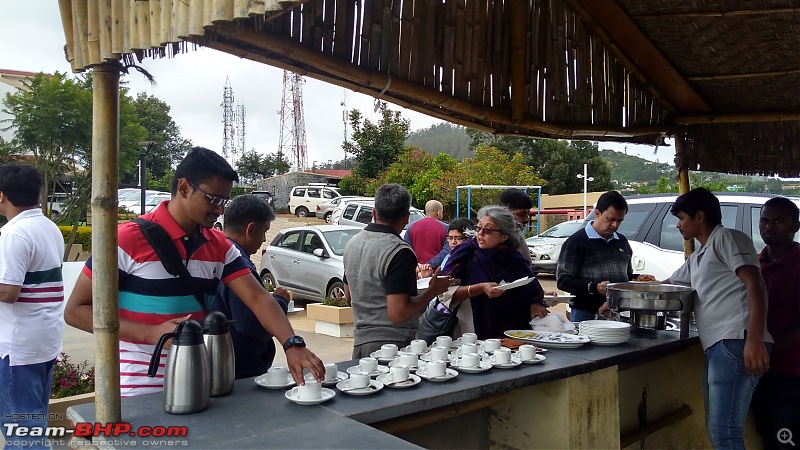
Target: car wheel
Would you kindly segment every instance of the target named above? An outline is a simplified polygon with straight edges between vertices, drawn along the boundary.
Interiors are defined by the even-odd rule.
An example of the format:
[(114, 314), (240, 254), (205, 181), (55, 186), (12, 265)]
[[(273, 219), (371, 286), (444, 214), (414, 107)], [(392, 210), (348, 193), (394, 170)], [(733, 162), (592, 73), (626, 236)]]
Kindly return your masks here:
[(305, 207), (297, 207), (295, 212), (297, 216), (297, 217), (304, 218), (308, 216), (309, 212)]
[(265, 270), (261, 276), (262, 282), (267, 289), (271, 292), (278, 286), (273, 275), (269, 271)]
[(213, 229), (214, 228), (218, 230), (222, 230), (223, 227), (222, 226), (219, 222), (217, 222), (213, 225)]
[(332, 215), (333, 214), (329, 212), (324, 215), (324, 219), (326, 223), (330, 224), (332, 220), (331, 217)]
[(335, 281), (337, 282), (332, 283), (328, 289), (326, 298), (341, 298), (345, 297), (344, 286), (343, 282), (339, 281)]

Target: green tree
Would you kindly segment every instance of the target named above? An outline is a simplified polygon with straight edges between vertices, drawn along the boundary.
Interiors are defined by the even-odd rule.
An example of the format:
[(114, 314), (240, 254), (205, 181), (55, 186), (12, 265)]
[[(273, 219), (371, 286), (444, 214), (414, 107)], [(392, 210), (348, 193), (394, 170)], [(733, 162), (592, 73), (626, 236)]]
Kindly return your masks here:
[(445, 174), (454, 170), (458, 164), (452, 157), (442, 152), (435, 158), (428, 153), (416, 147), (406, 147), (396, 160), (378, 179), (378, 184), (391, 183), (397, 183), (406, 187), (412, 195), (413, 203), (422, 208), (428, 200), (437, 199), (433, 186), (434, 180), (440, 179)]
[(672, 183), (665, 177), (660, 177), (657, 182), (655, 192), (660, 193), (678, 193), (678, 187), (676, 183)]
[[(161, 178), (172, 170), (192, 146), (191, 141), (183, 138), (180, 131), (180, 127), (175, 123), (170, 114), (170, 106), (162, 100), (144, 93), (139, 93), (132, 103), (136, 115), (147, 133), (143, 141), (153, 142), (146, 147), (147, 154), (146, 159), (146, 167), (152, 172), (148, 180)], [(122, 180), (130, 183), (134, 180)]]
[(352, 141), (344, 142), (343, 147), (346, 152), (354, 155), (355, 162), (354, 171), (358, 176), (365, 178), (375, 178), (397, 160), (403, 148), (409, 133), (410, 122), (402, 118), (399, 111), (391, 111), (385, 102), (380, 102), (378, 110), (381, 118), (378, 122), (374, 124), (362, 116), (361, 111), (355, 110), (350, 112), (349, 119), (352, 130)]
[(243, 182), (248, 183), (255, 183), (256, 180), (270, 177), (288, 172), (291, 163), (281, 154), (274, 154), (262, 155), (252, 149), (248, 152), (244, 153), (236, 163), (236, 169)]

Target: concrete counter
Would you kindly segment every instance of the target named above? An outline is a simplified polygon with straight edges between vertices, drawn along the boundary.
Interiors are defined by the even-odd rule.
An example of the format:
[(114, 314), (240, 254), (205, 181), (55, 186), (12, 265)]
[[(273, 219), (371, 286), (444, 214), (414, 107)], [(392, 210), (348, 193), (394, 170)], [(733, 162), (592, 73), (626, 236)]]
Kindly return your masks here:
[[(411, 448), (441, 446), (441, 441), (431, 440), (428, 427), (436, 428), (438, 437), (448, 435), (447, 446), (531, 448), (540, 447), (579, 448), (620, 447), (620, 432), (637, 426), (637, 399), (652, 373), (669, 373), (677, 391), (660, 386), (660, 393), (653, 395), (651, 416), (656, 417), (687, 403), (699, 414), (702, 428), (702, 385), (698, 373), (702, 373), (702, 354), (696, 337), (680, 340), (676, 332), (660, 332), (644, 337), (633, 337), (626, 343), (608, 348), (588, 344), (578, 349), (550, 349), (544, 363), (507, 369), (494, 369), (478, 374), (461, 373), (453, 380), (436, 383), (424, 380), (415, 387), (403, 389), (386, 388), (370, 396), (353, 396), (337, 391), (335, 398), (320, 405), (304, 406), (294, 404), (284, 398), (285, 390), (269, 390), (259, 387), (250, 379), (237, 381), (234, 391), (230, 396), (211, 399), (209, 408), (201, 413), (182, 416), (163, 413), (160, 393), (122, 399), (122, 418), (135, 429), (141, 426), (187, 426), (189, 434), (179, 443), (195, 448)], [(94, 422), (94, 403), (69, 408), (69, 418), (75, 422)], [(176, 446), (172, 443), (127, 437), (147, 446)], [(690, 431), (695, 447), (703, 446), (693, 424)], [(355, 365), (356, 361), (339, 362), (340, 371)], [(697, 389), (686, 389), (686, 384), (696, 385)], [(698, 410), (697, 388), (700, 392)]]

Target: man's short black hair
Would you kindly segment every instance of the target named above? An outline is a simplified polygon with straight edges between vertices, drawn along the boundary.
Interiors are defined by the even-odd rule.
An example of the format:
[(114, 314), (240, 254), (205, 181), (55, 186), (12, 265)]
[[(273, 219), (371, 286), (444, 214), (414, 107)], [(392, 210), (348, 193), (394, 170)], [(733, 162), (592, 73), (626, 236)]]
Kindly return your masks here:
[(628, 213), (628, 205), (625, 199), (619, 192), (613, 190), (605, 193), (600, 196), (596, 204), (596, 208), (601, 214), (610, 207), (613, 207), (618, 210)]
[(42, 176), (39, 170), (35, 167), (31, 165), (22, 163), (7, 163), (0, 166), (0, 191), (6, 196), (13, 206), (18, 208), (33, 207), (39, 204), (39, 199), (42, 183)]
[(458, 218), (451, 222), (448, 227), (448, 231), (457, 231), (463, 234), (468, 230), (474, 230), (474, 223), (470, 219), (464, 218)]
[(720, 204), (718, 198), (708, 190), (702, 187), (698, 187), (678, 197), (671, 208), (671, 213), (677, 217), (679, 212), (683, 212), (693, 218), (701, 211), (704, 212), (705, 218), (709, 226), (714, 227), (722, 223), (722, 216)]
[(392, 183), (382, 185), (376, 190), (374, 206), (377, 219), (390, 224), (396, 223), (402, 219), (404, 215), (409, 213), (411, 202), (411, 195), (404, 187), (398, 184)]
[(785, 197), (776, 197), (770, 199), (766, 201), (762, 208), (767, 207), (781, 208), (789, 215), (792, 220), (793, 225), (800, 222), (800, 211), (797, 205), (791, 200)]
[(240, 195), (233, 199), (229, 205), (225, 208), (224, 219), (224, 230), (238, 233), (243, 233), (247, 225), (252, 222), (262, 224), (272, 222), (275, 218), (275, 214), (271, 206), (262, 198), (252, 195)]
[(171, 189), (171, 193), (174, 197), (177, 193), (178, 179), (185, 178), (196, 185), (207, 183), (212, 177), (216, 176), (228, 181), (235, 182), (239, 181), (238, 174), (222, 156), (215, 152), (206, 148), (200, 147), (193, 147), (178, 165), (172, 181)]
[(519, 189), (514, 188), (510, 188), (501, 192), (499, 199), (499, 204), (511, 210), (524, 209), (530, 210), (533, 206), (533, 202), (530, 196), (525, 192)]

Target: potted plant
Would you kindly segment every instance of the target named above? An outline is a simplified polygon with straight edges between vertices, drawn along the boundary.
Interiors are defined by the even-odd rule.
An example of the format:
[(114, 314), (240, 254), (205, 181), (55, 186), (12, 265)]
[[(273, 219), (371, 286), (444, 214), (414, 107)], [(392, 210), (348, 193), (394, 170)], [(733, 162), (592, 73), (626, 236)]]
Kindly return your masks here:
[(321, 303), (312, 303), (307, 305), (307, 317), (316, 321), (315, 326), (315, 332), (336, 337), (353, 337), (353, 317), (352, 308), (348, 306), (345, 297), (334, 298), (328, 297)]
[(48, 425), (70, 427), (69, 422), (66, 417), (66, 411), (69, 407), (94, 401), (95, 379), (94, 367), (89, 367), (88, 360), (78, 364), (72, 363), (67, 354), (62, 352), (57, 358), (53, 370), (53, 377), (51, 385), (51, 393), (48, 411)]

